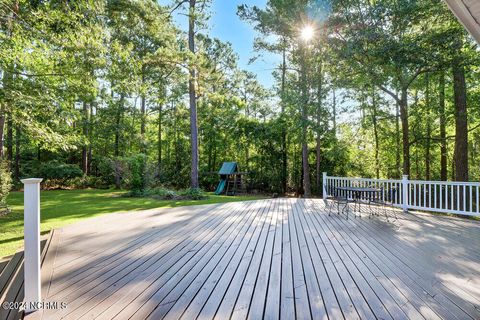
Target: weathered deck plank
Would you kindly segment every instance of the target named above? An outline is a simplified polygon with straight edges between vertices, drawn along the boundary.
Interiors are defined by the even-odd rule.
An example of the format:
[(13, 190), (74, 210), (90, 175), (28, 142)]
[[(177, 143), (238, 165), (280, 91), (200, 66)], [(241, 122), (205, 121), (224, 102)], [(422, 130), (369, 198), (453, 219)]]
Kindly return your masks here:
[[(260, 284), (256, 286), (258, 279), (267, 276), (263, 270), (268, 267), (268, 262), (271, 255), (267, 252), (271, 252), (273, 247), (273, 240), (276, 221), (276, 215), (272, 203), (267, 215), (271, 221), (265, 226), (267, 227), (266, 240), (263, 247), (257, 247), (251, 264), (240, 290), (235, 306), (231, 315), (231, 319), (243, 319), (247, 317), (252, 303), (252, 299), (255, 294), (255, 289), (262, 290), (262, 286), (265, 282), (260, 279)], [(259, 297), (263, 302), (265, 296)]]
[(67, 302), (67, 310), (44, 310), (42, 319), (244, 319), (248, 318), (283, 319), (369, 319), (373, 318), (396, 319), (480, 319), (480, 229), (478, 221), (468, 221), (427, 215), (401, 214), (398, 220), (387, 222), (380, 216), (345, 219), (344, 215), (327, 216), (323, 200), (280, 199), (147, 211), (99, 217), (88, 222), (68, 227), (57, 233), (55, 259), (48, 261), (50, 280), (44, 281), (46, 301)]
[[(194, 272), (201, 268), (208, 258), (212, 256), (219, 250), (226, 238), (225, 234), (231, 233), (233, 228), (237, 226), (235, 222), (241, 218), (238, 212), (238, 208), (233, 208), (224, 219), (219, 219), (217, 226), (212, 228), (206, 236), (195, 242), (195, 246), (179, 254), (166, 265), (162, 265), (160, 270), (152, 272), (149, 275), (141, 284), (136, 286), (136, 295), (132, 295), (127, 292), (122, 300), (115, 302), (110, 309), (116, 317), (123, 318), (127, 318), (134, 314), (141, 314), (140, 318), (144, 318), (157, 307), (175, 286), (193, 271)], [(102, 318), (110, 318), (106, 313)]]

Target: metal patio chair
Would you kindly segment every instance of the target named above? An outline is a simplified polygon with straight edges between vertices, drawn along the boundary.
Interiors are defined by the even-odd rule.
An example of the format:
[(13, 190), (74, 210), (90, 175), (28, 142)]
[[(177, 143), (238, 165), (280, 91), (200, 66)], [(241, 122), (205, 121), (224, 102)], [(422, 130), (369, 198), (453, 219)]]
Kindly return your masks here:
[[(336, 203), (337, 209), (337, 213), (339, 216), (342, 212), (346, 211), (346, 218), (348, 219), (350, 209), (349, 207), (349, 203), (351, 202), (348, 196), (342, 194), (341, 190), (339, 190), (335, 187), (329, 187), (329, 191), (330, 190), (326, 199), (327, 201), (328, 215), (330, 216), (332, 212), (332, 210)], [(340, 205), (344, 206), (342, 210), (340, 210)], [(328, 205), (328, 201), (330, 201), (330, 205)]]
[(381, 191), (379, 197), (375, 197), (369, 200), (370, 212), (369, 219), (372, 215), (376, 214), (371, 209), (372, 204), (374, 206), (381, 207), (383, 208), (383, 212), (385, 216), (387, 221), (389, 221), (389, 218), (387, 212), (387, 208), (392, 208), (391, 212), (392, 210), (395, 220), (398, 220), (395, 210), (393, 209), (395, 196), (397, 191), (396, 188), (387, 189), (385, 190), (382, 186)]

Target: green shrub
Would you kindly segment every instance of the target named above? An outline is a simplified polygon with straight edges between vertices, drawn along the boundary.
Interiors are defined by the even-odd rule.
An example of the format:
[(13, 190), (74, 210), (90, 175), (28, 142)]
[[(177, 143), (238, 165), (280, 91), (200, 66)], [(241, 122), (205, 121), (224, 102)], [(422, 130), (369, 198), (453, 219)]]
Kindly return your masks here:
[(156, 187), (158, 188), (152, 188), (145, 192), (146, 197), (147, 196), (151, 196), (162, 199), (169, 200), (173, 199), (177, 199), (179, 196), (175, 191), (161, 187)]
[(97, 178), (96, 184), (101, 185), (106, 187), (114, 185), (116, 181), (116, 177), (117, 169), (115, 166), (115, 161), (111, 158), (100, 156), (92, 158), (91, 169), (90, 175), (91, 174)]
[(6, 199), (12, 187), (12, 180), (9, 168), (8, 163), (5, 161), (0, 160), (0, 212), (3, 212), (2, 208), (6, 208)]
[(110, 185), (105, 183), (104, 179), (102, 177), (88, 176), (84, 176), (86, 175), (83, 176), (74, 178), (69, 180), (68, 183), (69, 186), (76, 189), (90, 188), (101, 189), (108, 189)]
[(199, 188), (190, 188), (182, 191), (180, 194), (183, 199), (199, 200), (206, 199), (207, 197), (205, 193)]
[(130, 180), (129, 186), (131, 194), (135, 196), (137, 195), (141, 195), (144, 193), (147, 186), (147, 162), (146, 155), (142, 154), (137, 155), (133, 156), (128, 159), (129, 170), (131, 175)]
[(36, 174), (39, 177), (49, 180), (53, 180), (64, 181), (70, 179), (76, 178), (77, 177), (81, 177), (83, 174), (82, 170), (77, 166), (79, 165), (62, 163), (57, 161), (50, 161), (45, 163), (41, 163)]
[(183, 190), (177, 192), (173, 190), (162, 187), (157, 187), (155, 188), (145, 189), (142, 191), (136, 190), (132, 190), (125, 196), (142, 197), (152, 197), (161, 200), (202, 200), (207, 198), (207, 196), (201, 189), (197, 188), (191, 188)]
[(59, 161), (51, 161), (43, 163), (38, 163), (33, 169), (29, 175), (36, 177), (43, 178), (43, 188), (48, 189), (55, 189), (60, 188), (71, 187), (71, 180), (83, 176), (83, 172), (78, 165), (72, 164), (67, 164)]

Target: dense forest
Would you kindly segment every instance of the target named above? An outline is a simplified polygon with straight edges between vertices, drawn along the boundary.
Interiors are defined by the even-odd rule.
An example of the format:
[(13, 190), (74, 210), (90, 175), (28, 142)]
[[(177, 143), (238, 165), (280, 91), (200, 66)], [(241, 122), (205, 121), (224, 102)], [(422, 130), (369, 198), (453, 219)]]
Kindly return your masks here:
[[(34, 176), (45, 177), (47, 186), (130, 188), (134, 186), (159, 185), (175, 188), (198, 187), (211, 191), (217, 181), (215, 173), (224, 161), (238, 161), (242, 171), (249, 171), (249, 189), (264, 192), (293, 193), (308, 196), (321, 193), (321, 174), (386, 178), (397, 178), (407, 173), (412, 179), (474, 181), (480, 180), (480, 50), (441, 0), (269, 0), (265, 7), (238, 6), (238, 16), (256, 32), (254, 59), (270, 53), (281, 57), (281, 64), (272, 67), (276, 83), (273, 88), (265, 88), (253, 73), (241, 69), (231, 44), (209, 36), (208, 27), (211, 4), (209, 0), (179, 0), (171, 1), (131, 0), (71, 1), (1, 0), (0, 9), (0, 191), (11, 183), (19, 187), (19, 178)], [(175, 22), (174, 18), (185, 19), (188, 30), (182, 30)]]

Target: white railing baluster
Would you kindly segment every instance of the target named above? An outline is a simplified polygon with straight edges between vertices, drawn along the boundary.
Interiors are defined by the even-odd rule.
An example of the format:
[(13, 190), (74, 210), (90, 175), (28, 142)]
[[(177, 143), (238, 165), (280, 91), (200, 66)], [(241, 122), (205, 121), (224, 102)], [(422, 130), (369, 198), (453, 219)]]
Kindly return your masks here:
[(428, 207), (432, 206), (430, 204), (431, 200), (429, 199), (431, 199), (430, 194), (430, 184), (426, 183), (425, 182), (426, 193), (425, 197), (426, 201), (425, 204), (426, 208), (428, 205)]
[(24, 278), (24, 300), (26, 303), (25, 313), (29, 313), (37, 310), (39, 305), (42, 300), (41, 295), (41, 262), (40, 239), (40, 188), (41, 178), (22, 179), (21, 181), (24, 185), (24, 258), (23, 274)]
[(451, 192), (451, 199), (450, 210), (454, 210), (454, 185), (449, 186), (452, 188), (450, 188)]
[[(324, 180), (324, 193), (328, 195), (333, 188), (342, 187), (359, 187), (366, 188), (370, 187), (382, 190), (378, 197), (384, 201), (391, 201), (395, 206), (403, 208), (405, 212), (409, 209), (415, 209), (429, 211), (452, 213), (480, 216), (480, 182), (457, 182), (409, 180), (407, 175), (402, 180), (386, 179), (368, 179), (364, 178), (330, 177), (325, 173)], [(352, 191), (342, 190), (338, 194), (351, 198), (354, 196)], [(395, 191), (392, 197), (393, 190)]]
[(457, 200), (456, 198), (457, 202), (456, 200), (457, 205), (456, 210), (460, 210), (460, 187), (461, 186), (457, 185)]
[(445, 206), (445, 210), (448, 210), (449, 209), (448, 204), (448, 189), (449, 185), (448, 184), (446, 185), (445, 186), (444, 198)]
[(472, 212), (474, 211), (472, 209), (473, 207), (472, 203), (473, 205), (472, 192), (472, 187), (470, 186), (468, 187), (469, 191), (469, 211)]
[(476, 186), (475, 199), (475, 206), (477, 210), (477, 213), (479, 213), (478, 208), (478, 186)]
[(425, 208), (426, 206), (426, 184), (422, 183), (421, 186), (423, 186), (423, 204), (422, 204)]
[(414, 206), (417, 206), (417, 199), (416, 195), (417, 185), (418, 184), (414, 183), (414, 193), (413, 198), (414, 196), (413, 202)]

